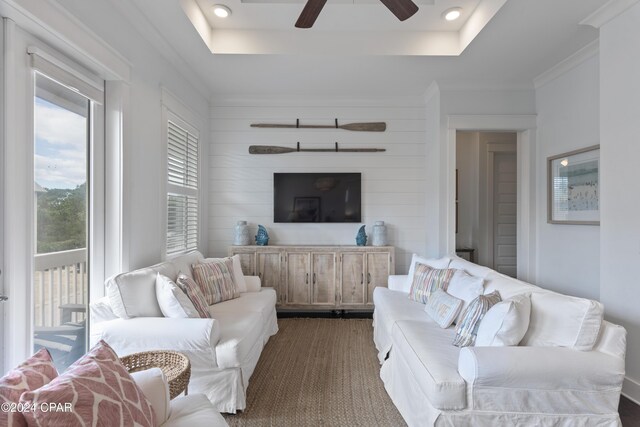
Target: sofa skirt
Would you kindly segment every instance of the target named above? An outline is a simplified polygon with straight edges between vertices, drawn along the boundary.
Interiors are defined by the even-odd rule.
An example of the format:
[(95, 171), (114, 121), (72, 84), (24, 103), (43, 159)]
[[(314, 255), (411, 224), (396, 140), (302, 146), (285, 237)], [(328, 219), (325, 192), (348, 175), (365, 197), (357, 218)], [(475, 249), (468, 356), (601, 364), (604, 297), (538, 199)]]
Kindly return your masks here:
[(409, 427), (490, 427), (499, 426), (510, 427), (515, 425), (549, 427), (569, 427), (582, 426), (605, 427), (621, 427), (621, 422), (618, 414), (595, 415), (587, 414), (552, 414), (504, 412), (465, 410), (456, 411), (438, 410), (431, 405), (427, 397), (420, 388), (413, 374), (405, 360), (396, 351), (391, 351), (388, 358), (383, 363), (380, 374), (386, 390), (390, 397)]

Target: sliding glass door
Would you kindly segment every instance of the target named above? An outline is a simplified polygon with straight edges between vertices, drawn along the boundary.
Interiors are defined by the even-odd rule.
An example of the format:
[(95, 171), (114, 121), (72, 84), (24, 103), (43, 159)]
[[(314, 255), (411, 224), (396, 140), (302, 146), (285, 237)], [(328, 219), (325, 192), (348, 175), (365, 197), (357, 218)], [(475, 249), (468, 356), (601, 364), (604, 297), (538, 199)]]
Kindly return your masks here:
[(34, 350), (45, 347), (50, 351), (59, 370), (63, 370), (85, 352), (86, 346), (89, 279), (87, 249), (90, 245), (89, 238), (89, 185), (92, 115), (92, 103), (88, 98), (40, 73), (35, 74), (34, 123), (34, 193), (34, 247), (32, 295), (33, 307)]

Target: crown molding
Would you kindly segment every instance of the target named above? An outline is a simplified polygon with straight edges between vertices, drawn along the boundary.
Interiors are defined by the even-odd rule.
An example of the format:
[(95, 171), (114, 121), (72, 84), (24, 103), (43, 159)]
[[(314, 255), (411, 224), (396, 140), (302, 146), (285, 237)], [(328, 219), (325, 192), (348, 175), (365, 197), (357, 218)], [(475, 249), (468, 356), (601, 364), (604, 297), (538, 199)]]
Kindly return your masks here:
[(533, 80), (535, 90), (558, 78), (581, 64), (599, 53), (599, 39), (596, 39), (571, 55), (536, 77)]
[(608, 22), (619, 15), (638, 2), (640, 0), (610, 0), (582, 21), (579, 23), (582, 25), (589, 25), (598, 29)]
[(371, 107), (414, 108), (423, 108), (426, 104), (423, 96), (369, 97), (335, 98), (311, 97), (302, 95), (298, 97), (236, 97), (214, 96), (209, 101), (211, 107), (323, 107)]

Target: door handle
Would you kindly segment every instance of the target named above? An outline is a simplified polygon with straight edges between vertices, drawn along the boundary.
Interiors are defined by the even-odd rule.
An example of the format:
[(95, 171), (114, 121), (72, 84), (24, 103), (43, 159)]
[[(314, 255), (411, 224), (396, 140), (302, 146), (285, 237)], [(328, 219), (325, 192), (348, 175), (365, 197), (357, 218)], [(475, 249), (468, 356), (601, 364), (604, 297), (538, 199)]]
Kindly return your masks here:
[(316, 273), (313, 273), (313, 284), (316, 284)]
[(361, 273), (361, 285), (364, 284), (364, 273)]
[(0, 295), (0, 302), (5, 302), (9, 300), (9, 297), (4, 295)]
[(309, 273), (306, 273), (306, 275), (305, 284), (309, 284)]
[(371, 282), (371, 277), (370, 273), (367, 273), (367, 283), (370, 284)]

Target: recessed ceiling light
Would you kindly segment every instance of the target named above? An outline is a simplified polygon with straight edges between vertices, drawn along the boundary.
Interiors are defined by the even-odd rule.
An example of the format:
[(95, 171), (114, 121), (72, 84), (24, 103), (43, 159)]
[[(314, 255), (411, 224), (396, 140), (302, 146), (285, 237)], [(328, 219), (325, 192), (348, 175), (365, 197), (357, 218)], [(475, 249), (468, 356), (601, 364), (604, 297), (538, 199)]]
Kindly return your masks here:
[(230, 8), (224, 5), (215, 5), (213, 6), (212, 6), (214, 14), (219, 17), (221, 18), (225, 18), (231, 15), (231, 13), (232, 13)]
[(463, 10), (459, 7), (456, 7), (448, 9), (441, 15), (448, 21), (453, 21), (457, 19), (461, 16), (461, 11)]

